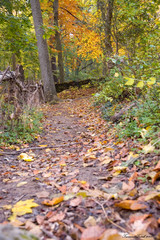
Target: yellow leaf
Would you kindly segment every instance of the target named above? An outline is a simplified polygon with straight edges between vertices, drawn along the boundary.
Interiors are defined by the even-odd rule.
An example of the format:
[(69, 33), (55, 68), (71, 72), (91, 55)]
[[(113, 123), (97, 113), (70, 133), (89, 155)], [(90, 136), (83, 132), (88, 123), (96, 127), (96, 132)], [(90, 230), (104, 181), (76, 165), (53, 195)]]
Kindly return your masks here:
[(21, 153), (17, 158), (20, 160), (21, 159), (25, 161), (29, 161), (28, 162), (35, 160), (33, 158), (33, 156), (29, 156), (29, 155), (25, 153)]
[(79, 192), (78, 191), (77, 196), (83, 196), (81, 197), (86, 198), (88, 196), (86, 192), (82, 191), (84, 192)]
[(156, 191), (158, 192), (154, 191), (156, 192), (153, 192), (149, 194), (145, 197), (145, 201), (147, 201), (155, 198), (160, 199), (160, 192)]
[(24, 181), (25, 182), (21, 182), (17, 184), (17, 187), (20, 187), (28, 183)]
[(142, 82), (141, 80), (139, 83), (138, 81), (137, 87), (139, 88), (143, 88), (144, 84), (143, 80)]
[(86, 184), (88, 182), (81, 180), (83, 181), (78, 181), (78, 183), (82, 184)]
[(155, 147), (150, 144), (152, 143), (149, 143), (149, 144), (143, 147), (143, 150), (145, 154), (150, 153), (154, 151)]
[(32, 209), (31, 208), (39, 206), (38, 204), (33, 202), (34, 200), (35, 199), (31, 199), (24, 201), (20, 201), (15, 204), (12, 209), (12, 211), (13, 215), (9, 218), (12, 219), (13, 216), (20, 216), (24, 215), (28, 213), (32, 213)]
[(115, 149), (108, 147), (107, 146), (104, 150), (104, 152), (112, 151), (116, 150)]
[(120, 74), (116, 73), (115, 72), (114, 77), (118, 77), (119, 75)]
[(9, 210), (12, 208), (12, 205), (4, 205), (3, 208)]
[(134, 79), (132, 78), (125, 77), (128, 81), (124, 84), (130, 86), (134, 84)]
[(147, 82), (148, 85), (152, 85), (156, 82), (156, 78), (155, 77), (151, 77)]
[(117, 176), (118, 175), (122, 172), (126, 171), (127, 167), (125, 166), (116, 166), (118, 167), (114, 167), (113, 169), (115, 172), (114, 171), (113, 176)]

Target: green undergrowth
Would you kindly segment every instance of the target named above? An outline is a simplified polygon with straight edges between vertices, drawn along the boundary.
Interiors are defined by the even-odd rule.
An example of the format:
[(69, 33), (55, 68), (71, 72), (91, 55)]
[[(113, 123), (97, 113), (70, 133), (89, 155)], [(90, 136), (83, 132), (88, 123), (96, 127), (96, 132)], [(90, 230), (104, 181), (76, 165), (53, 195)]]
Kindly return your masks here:
[[(160, 133), (160, 84), (158, 78), (156, 83), (151, 86), (146, 84), (147, 80), (143, 82), (145, 83), (143, 88), (137, 88), (137, 83), (134, 78), (125, 78), (117, 69), (112, 69), (109, 77), (107, 77), (104, 83), (100, 84), (98, 93), (94, 94), (94, 104), (100, 106), (101, 112), (104, 119), (109, 122), (113, 123), (116, 130), (116, 134), (120, 139), (124, 139), (130, 137), (135, 139), (143, 143), (148, 144), (146, 143), (156, 144), (156, 147), (160, 147), (160, 141), (157, 140), (160, 138), (159, 131)], [(154, 77), (148, 77), (149, 81), (154, 80)], [(121, 113), (118, 118), (114, 118), (118, 113)], [(135, 81), (135, 84), (130, 84), (131, 81)], [(126, 79), (129, 83), (127, 87)], [(131, 105), (133, 105), (131, 108), (127, 108)], [(113, 119), (115, 120), (112, 122)]]
[(10, 104), (6, 104), (4, 105), (3, 106), (3, 112), (5, 112), (3, 122), (1, 123), (0, 132), (0, 145), (15, 144), (19, 144), (32, 142), (35, 138), (42, 130), (42, 122), (43, 114), (41, 110), (37, 108), (34, 108), (30, 109), (26, 107), (23, 110), (18, 116), (14, 115), (14, 106)]

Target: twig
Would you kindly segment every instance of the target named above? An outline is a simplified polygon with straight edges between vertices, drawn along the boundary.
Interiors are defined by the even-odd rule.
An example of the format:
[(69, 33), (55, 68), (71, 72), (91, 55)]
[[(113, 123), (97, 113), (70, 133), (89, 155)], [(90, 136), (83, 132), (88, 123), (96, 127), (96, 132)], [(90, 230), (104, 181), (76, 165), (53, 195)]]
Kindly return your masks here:
[(15, 203), (19, 202), (23, 197), (27, 195), (28, 194), (24, 194), (22, 195), (17, 199)]
[(10, 68), (10, 66), (8, 66), (6, 70), (4, 72), (0, 80), (2, 82), (6, 74)]
[(42, 231), (46, 236), (55, 240), (58, 240), (58, 238), (50, 232), (43, 228), (41, 228)]
[(22, 153), (20, 152), (25, 152), (31, 150), (40, 150), (48, 148), (54, 148), (52, 149), (62, 147), (68, 147), (73, 145), (71, 144), (63, 144), (65, 145), (54, 146), (50, 146), (38, 147), (34, 147), (24, 148), (17, 151), (7, 152), (0, 152), (0, 156), (5, 155), (16, 155)]
[(104, 207), (103, 204), (102, 204), (96, 200), (94, 198), (93, 201), (94, 201), (101, 207), (108, 222), (109, 222), (115, 226), (120, 229), (124, 232), (125, 232), (129, 233), (132, 237), (132, 234), (134, 237), (134, 235), (124, 228), (115, 223), (110, 219), (108, 217)]

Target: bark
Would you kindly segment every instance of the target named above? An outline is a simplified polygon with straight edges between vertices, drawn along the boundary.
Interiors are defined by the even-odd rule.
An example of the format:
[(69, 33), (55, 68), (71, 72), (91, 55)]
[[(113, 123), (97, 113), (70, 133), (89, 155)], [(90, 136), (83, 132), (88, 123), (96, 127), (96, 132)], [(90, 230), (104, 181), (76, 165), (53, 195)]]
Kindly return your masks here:
[(12, 55), (12, 70), (15, 71), (16, 67), (16, 54), (14, 52)]
[(54, 56), (52, 56), (51, 59), (52, 71), (54, 79), (54, 82), (57, 83), (58, 83), (57, 72), (56, 61), (56, 57)]
[(34, 23), (35, 30), (36, 34), (37, 41), (38, 51), (39, 56), (41, 73), (44, 87), (44, 91), (45, 99), (46, 102), (50, 102), (56, 99), (57, 99), (56, 88), (55, 90), (55, 85), (52, 73), (51, 64), (49, 57), (48, 48), (47, 44), (46, 39), (43, 38), (44, 32), (43, 27), (43, 23), (41, 11), (40, 4), (39, 0), (31, 0), (31, 6)]
[[(105, 37), (104, 46), (104, 54), (105, 58), (111, 56), (113, 52), (111, 40), (112, 32), (111, 33), (112, 23), (112, 18), (113, 12), (114, 0), (98, 0), (97, 3), (97, 7), (101, 12), (102, 22), (104, 30)], [(111, 67), (111, 63), (109, 61), (107, 64), (109, 66), (104, 66), (104, 69), (108, 69), (108, 72)], [(104, 60), (104, 65), (106, 64), (105, 61)]]
[[(59, 30), (57, 30), (56, 31), (55, 35), (56, 49), (58, 53), (58, 65), (59, 73), (60, 83), (63, 83), (64, 81), (64, 65), (63, 60), (62, 47), (60, 34)], [(59, 26), (58, 21), (58, 12), (59, 2), (58, 0), (54, 0), (53, 6), (54, 18), (54, 24), (57, 28), (58, 29)]]

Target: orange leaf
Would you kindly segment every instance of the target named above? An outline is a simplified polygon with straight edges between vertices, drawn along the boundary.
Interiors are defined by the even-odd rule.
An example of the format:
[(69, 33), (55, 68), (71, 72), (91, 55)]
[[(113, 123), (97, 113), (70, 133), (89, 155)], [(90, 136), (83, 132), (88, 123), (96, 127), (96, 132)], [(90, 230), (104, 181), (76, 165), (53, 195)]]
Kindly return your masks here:
[(147, 206), (138, 202), (139, 201), (133, 200), (125, 200), (123, 201), (119, 202), (121, 203), (116, 203), (115, 206), (125, 209), (136, 210), (144, 209), (148, 207)]
[(82, 235), (81, 236), (81, 240), (98, 240), (102, 235), (104, 231), (104, 229), (96, 225), (96, 226), (89, 227), (83, 231)]
[(137, 179), (138, 173), (136, 172), (134, 172), (129, 179), (129, 181), (132, 181)]
[(158, 171), (152, 179), (152, 184), (154, 184), (157, 179), (160, 178), (160, 170), (159, 173)]
[(160, 171), (160, 161), (159, 161), (154, 169), (156, 171)]
[(64, 196), (59, 196), (61, 197), (54, 198), (50, 201), (51, 200), (45, 200), (41, 203), (48, 206), (52, 206), (57, 204), (63, 201), (64, 200)]

